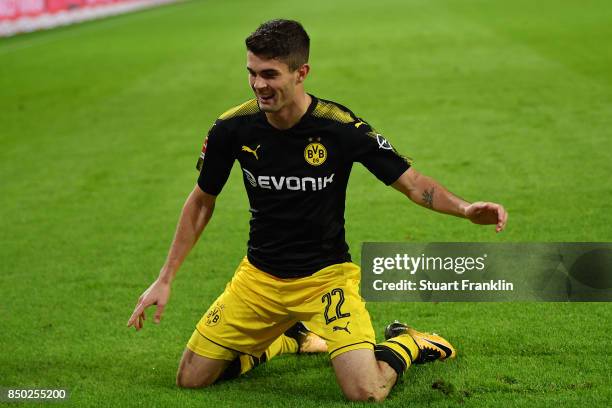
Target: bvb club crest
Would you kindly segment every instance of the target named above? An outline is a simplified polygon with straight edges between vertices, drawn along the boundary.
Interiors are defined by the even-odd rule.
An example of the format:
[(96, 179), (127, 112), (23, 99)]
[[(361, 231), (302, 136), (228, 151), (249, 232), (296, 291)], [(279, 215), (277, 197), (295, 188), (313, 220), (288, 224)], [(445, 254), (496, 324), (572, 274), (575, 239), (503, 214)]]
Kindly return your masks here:
[(327, 157), (327, 151), (325, 147), (320, 143), (315, 142), (307, 145), (304, 151), (304, 157), (307, 163), (314, 166), (318, 166), (322, 164), (326, 161)]
[(219, 304), (215, 304), (209, 311), (206, 316), (206, 320), (205, 322), (206, 326), (214, 326), (219, 323), (219, 322), (221, 318), (221, 313), (224, 307), (224, 306)]

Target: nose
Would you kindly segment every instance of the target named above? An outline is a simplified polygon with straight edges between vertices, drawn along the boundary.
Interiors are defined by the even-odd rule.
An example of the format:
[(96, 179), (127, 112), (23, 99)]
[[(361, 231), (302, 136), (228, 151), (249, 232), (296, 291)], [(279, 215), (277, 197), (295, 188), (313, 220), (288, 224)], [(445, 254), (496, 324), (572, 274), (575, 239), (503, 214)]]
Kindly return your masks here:
[(253, 89), (258, 90), (264, 89), (267, 86), (265, 80), (259, 76), (256, 76), (253, 81)]

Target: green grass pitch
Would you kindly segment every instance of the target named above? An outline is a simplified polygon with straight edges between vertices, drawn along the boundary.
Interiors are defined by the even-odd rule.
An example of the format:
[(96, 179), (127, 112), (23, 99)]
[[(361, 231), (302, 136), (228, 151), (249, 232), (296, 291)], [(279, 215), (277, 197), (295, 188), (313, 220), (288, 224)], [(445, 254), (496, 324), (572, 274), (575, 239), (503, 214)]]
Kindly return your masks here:
[[(612, 5), (605, 1), (357, 1), (289, 2), (195, 1), (85, 24), (0, 40), (0, 387), (68, 387), (71, 391), (70, 406), (316, 407), (346, 406), (326, 356), (282, 356), (237, 380), (199, 391), (181, 391), (174, 386), (175, 371), (183, 347), (205, 308), (223, 288), (245, 251), (249, 213), (241, 177), (236, 168), (219, 199), (214, 219), (178, 275), (162, 324), (137, 333), (124, 327), (138, 296), (154, 279), (165, 258), (181, 206), (197, 177), (194, 167), (205, 132), (219, 113), (249, 98), (243, 40), (260, 22), (276, 17), (301, 19), (312, 38), (310, 93), (345, 104), (384, 133), (401, 152), (416, 159), (415, 166), (469, 200), (486, 199), (503, 203), (511, 214), (504, 234), (420, 209), (356, 165), (349, 188), (346, 214), (348, 239), (357, 262), (362, 241), (612, 241)], [(373, 303), (368, 305), (379, 337), (385, 324), (396, 318), (445, 335), (459, 348), (457, 361), (412, 367), (384, 404), (388, 406), (608, 406), (612, 400), (611, 304), (479, 304)]]

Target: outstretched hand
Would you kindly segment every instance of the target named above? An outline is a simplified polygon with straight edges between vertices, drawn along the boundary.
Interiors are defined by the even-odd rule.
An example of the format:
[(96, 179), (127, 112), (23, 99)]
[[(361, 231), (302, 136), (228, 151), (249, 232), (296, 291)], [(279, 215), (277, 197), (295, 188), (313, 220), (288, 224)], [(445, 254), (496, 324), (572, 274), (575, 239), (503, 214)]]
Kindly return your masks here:
[(474, 202), (466, 208), (465, 215), (470, 221), (476, 224), (485, 225), (496, 224), (496, 232), (501, 232), (505, 227), (508, 218), (508, 214), (502, 205), (490, 202)]
[(151, 305), (155, 305), (157, 306), (154, 318), (154, 323), (158, 324), (160, 322), (164, 308), (169, 298), (171, 288), (169, 283), (165, 283), (157, 279), (139, 298), (136, 306), (127, 324), (127, 327), (134, 326), (137, 331), (143, 327), (143, 323), (146, 317), (145, 314), (145, 309)]

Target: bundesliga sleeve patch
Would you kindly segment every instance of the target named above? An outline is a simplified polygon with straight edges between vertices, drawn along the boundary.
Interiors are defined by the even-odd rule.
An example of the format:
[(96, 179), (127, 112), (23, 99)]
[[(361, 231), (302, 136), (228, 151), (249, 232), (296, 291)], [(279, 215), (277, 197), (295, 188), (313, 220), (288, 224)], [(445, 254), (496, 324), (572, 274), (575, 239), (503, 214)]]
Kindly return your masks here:
[(207, 136), (204, 141), (201, 152), (196, 165), (196, 169), (200, 172), (203, 166), (203, 163), (206, 151), (208, 139), (208, 136)]
[(391, 144), (381, 135), (383, 134), (378, 133), (374, 130), (367, 132), (368, 136), (376, 140), (379, 149), (396, 151), (395, 150)]

